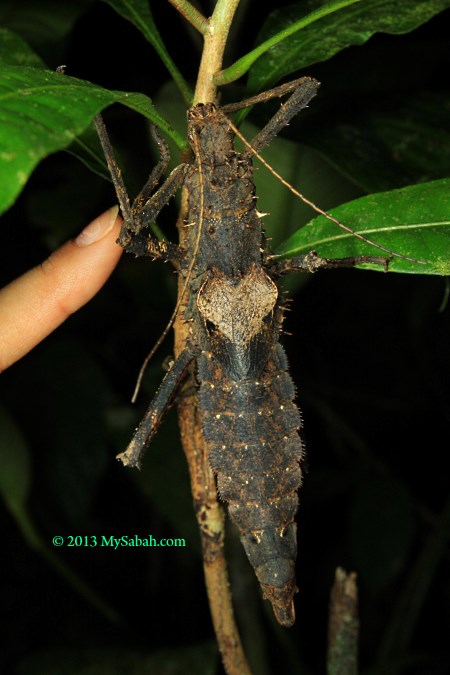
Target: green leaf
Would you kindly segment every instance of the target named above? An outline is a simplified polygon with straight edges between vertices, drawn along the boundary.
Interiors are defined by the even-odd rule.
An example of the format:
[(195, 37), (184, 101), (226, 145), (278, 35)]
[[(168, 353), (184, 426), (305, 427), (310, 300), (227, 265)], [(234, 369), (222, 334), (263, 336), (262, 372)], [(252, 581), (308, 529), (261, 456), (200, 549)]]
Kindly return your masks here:
[[(298, 143), (282, 137), (276, 137), (264, 151), (264, 159), (289, 183), (303, 192), (325, 210), (337, 203), (352, 200), (361, 195), (361, 191), (334, 170), (315, 150)], [(294, 198), (286, 187), (256, 159), (254, 163), (257, 169), (254, 174), (254, 178), (258, 200), (258, 211), (269, 214), (263, 221), (264, 228), (271, 241), (271, 249), (275, 248), (311, 219), (311, 208), (299, 199)], [(241, 127), (244, 135), (248, 140), (255, 135), (258, 129), (246, 121)]]
[(193, 94), (180, 72), (174, 63), (167, 50), (155, 23), (148, 0), (103, 0), (108, 4), (118, 13), (135, 25), (152, 45), (158, 54), (177, 85), (185, 100), (189, 107), (192, 104)]
[(0, 25), (19, 34), (34, 48), (47, 53), (49, 45), (64, 41), (78, 19), (92, 3), (92, 0), (66, 0), (62, 2), (58, 0), (46, 0), (44, 8), (43, 3), (37, 3), (33, 0), (3, 0), (0, 4)]
[(405, 170), (414, 175), (417, 181), (430, 180), (447, 176), (450, 171), (450, 132), (449, 123), (450, 97), (448, 92), (437, 92), (423, 91), (408, 100), (398, 101), (392, 101), (392, 106), (385, 106), (385, 111), (375, 111), (372, 117), (372, 124), (381, 142), (387, 147), (390, 154)]
[[(450, 6), (450, 0), (400, 0), (394, 3), (384, 0), (367, 0), (355, 2), (347, 7), (337, 0), (330, 2), (322, 0), (307, 0), (274, 11), (270, 14), (261, 31), (259, 39), (262, 43), (257, 49), (258, 53), (265, 51), (251, 69), (248, 85), (249, 91), (263, 91), (281, 78), (309, 65), (327, 60), (340, 51), (352, 45), (363, 45), (374, 33), (402, 34), (413, 30)], [(274, 37), (287, 36), (272, 47)], [(293, 26), (298, 28), (293, 34), (287, 35)], [(328, 15), (322, 16), (326, 9), (333, 10)], [(313, 21), (306, 25), (312, 17)]]
[(66, 147), (87, 128), (93, 117), (105, 107), (114, 102), (119, 102), (142, 114), (162, 128), (182, 149), (187, 144), (157, 112), (149, 98), (142, 94), (106, 90), (89, 82), (66, 76), (60, 73), (28, 67), (11, 66), (0, 71), (0, 212), (9, 207), (17, 197), (36, 165), (49, 154)]
[(91, 125), (81, 134), (77, 137), (71, 145), (67, 148), (67, 152), (75, 157), (94, 173), (110, 183), (111, 178), (102, 148), (95, 128)]
[(39, 68), (44, 66), (43, 61), (21, 37), (15, 33), (5, 28), (0, 28), (0, 66), (3, 67), (7, 65), (27, 66)]
[[(222, 71), (215, 79), (218, 85), (229, 83), (237, 79), (249, 70), (253, 63), (269, 50), (285, 40), (307, 26), (347, 6), (360, 2), (360, 0), (333, 0), (331, 1), (315, 3), (321, 5), (311, 12), (300, 10), (300, 17), (291, 22), (266, 40), (251, 52), (242, 57), (234, 64), (230, 67)], [(275, 10), (280, 11), (284, 14), (290, 8), (283, 8), (283, 10)], [(304, 7), (308, 3), (303, 3)]]
[[(413, 96), (382, 96), (383, 103), (371, 98), (364, 107), (356, 111), (347, 119), (332, 119), (328, 124), (321, 118), (305, 132), (309, 144), (321, 152), (339, 170), (367, 193), (399, 188), (408, 184), (440, 179), (450, 174), (450, 133), (448, 127), (448, 111), (450, 107), (450, 97), (444, 92), (422, 91)], [(355, 99), (349, 97), (348, 105), (351, 109)]]
[(30, 489), (31, 473), (29, 450), (26, 442), (22, 435), (20, 430), (4, 408), (0, 407), (0, 491), (12, 513), (23, 509)]
[[(428, 262), (424, 265), (394, 257), (389, 264), (389, 271), (423, 274), (450, 275), (450, 178), (396, 190), (365, 196), (333, 209), (329, 213), (356, 232), (396, 253)], [(349, 233), (339, 230), (337, 226), (324, 217), (320, 216), (310, 222), (277, 248), (275, 253), (284, 257), (303, 255), (314, 249), (323, 257), (343, 257), (363, 254), (377, 255), (376, 249), (362, 242)], [(378, 266), (369, 266), (374, 270)]]

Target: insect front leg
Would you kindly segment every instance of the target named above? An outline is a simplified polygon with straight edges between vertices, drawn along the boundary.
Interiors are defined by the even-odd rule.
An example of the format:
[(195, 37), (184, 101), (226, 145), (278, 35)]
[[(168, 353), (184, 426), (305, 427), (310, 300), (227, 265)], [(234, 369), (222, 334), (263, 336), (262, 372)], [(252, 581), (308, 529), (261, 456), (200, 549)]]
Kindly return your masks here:
[(150, 198), (146, 198), (151, 177), (149, 181), (133, 203), (131, 210), (131, 216), (130, 220), (125, 220), (118, 238), (118, 242), (126, 251), (138, 256), (145, 255), (155, 258), (160, 258), (166, 261), (180, 261), (187, 255), (183, 248), (170, 242), (156, 239), (143, 230), (152, 224), (161, 210), (180, 187), (184, 180), (186, 165), (182, 164), (175, 168), (160, 188)]
[(306, 108), (311, 100), (317, 93), (320, 83), (313, 78), (307, 77), (303, 77), (270, 90), (236, 104), (230, 104), (222, 107), (222, 111), (226, 113), (258, 103), (267, 101), (275, 97), (280, 97), (292, 91), (293, 92), (289, 98), (272, 118), (255, 137), (251, 142), (247, 148), (242, 151), (241, 156), (249, 158), (257, 152), (261, 151), (284, 127), (288, 125), (291, 119), (303, 109)]
[(196, 356), (196, 352), (191, 347), (186, 347), (174, 362), (172, 366), (165, 376), (151, 404), (144, 417), (140, 423), (127, 449), (116, 457), (126, 466), (128, 466), (140, 468), (141, 460), (146, 448), (157, 431), (164, 416), (170, 407), (179, 385), (185, 375), (187, 368)]
[(269, 256), (268, 268), (275, 277), (294, 271), (315, 272), (322, 269), (350, 268), (360, 264), (369, 263), (383, 266), (386, 272), (391, 258), (380, 256), (369, 256), (365, 255), (333, 259), (320, 257), (315, 251), (312, 251), (306, 255), (280, 260), (274, 260), (273, 256)]
[(167, 146), (158, 132), (153, 128), (152, 132), (160, 151), (161, 159), (151, 173), (149, 178), (144, 187), (131, 205), (123, 179), (105, 126), (102, 118), (99, 114), (94, 119), (95, 124), (114, 186), (124, 220), (118, 240), (119, 244), (128, 252), (133, 253), (137, 256), (146, 255), (166, 261), (180, 261), (185, 255), (185, 251), (178, 245), (168, 242), (159, 240), (146, 233), (140, 232), (153, 222), (160, 211), (183, 183), (186, 165), (178, 165), (161, 187), (155, 194), (151, 194), (160, 180), (167, 167), (169, 159), (169, 152)]

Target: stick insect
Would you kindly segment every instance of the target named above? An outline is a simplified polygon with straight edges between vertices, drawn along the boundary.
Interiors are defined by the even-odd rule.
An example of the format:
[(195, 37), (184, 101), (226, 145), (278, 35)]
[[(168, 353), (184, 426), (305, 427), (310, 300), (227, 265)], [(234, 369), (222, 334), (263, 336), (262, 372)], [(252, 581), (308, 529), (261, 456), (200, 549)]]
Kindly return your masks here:
[[(189, 292), (183, 311), (190, 331), (184, 348), (172, 365), (126, 450), (117, 457), (126, 466), (139, 467), (145, 451), (190, 367), (194, 366), (198, 390), (198, 404), (202, 420), (202, 431), (221, 498), (227, 502), (229, 515), (238, 528), (242, 544), (259, 581), (265, 598), (270, 600), (279, 623), (290, 627), (295, 621), (293, 598), (297, 590), (295, 577), (297, 492), (302, 482), (301, 462), (305, 451), (300, 437), (301, 415), (294, 401), (295, 391), (279, 336), (283, 321), (283, 309), (276, 281), (287, 272), (349, 267), (362, 263), (388, 264), (388, 257), (369, 256), (335, 259), (320, 258), (313, 250), (307, 255), (279, 261), (269, 253), (256, 204), (252, 159), (317, 95), (318, 81), (305, 77), (241, 102), (220, 107), (211, 102), (198, 104), (188, 110), (188, 137), (193, 153), (193, 162), (179, 165), (155, 192), (169, 162), (168, 148), (154, 127), (153, 133), (162, 157), (131, 206), (101, 117), (95, 119), (124, 219), (118, 242), (127, 252), (175, 262)], [(234, 133), (225, 114), (290, 92), (288, 100), (239, 155), (234, 148)], [(146, 230), (179, 187), (184, 186), (188, 194), (187, 242), (184, 247), (155, 239)], [(376, 245), (391, 256), (397, 254)]]

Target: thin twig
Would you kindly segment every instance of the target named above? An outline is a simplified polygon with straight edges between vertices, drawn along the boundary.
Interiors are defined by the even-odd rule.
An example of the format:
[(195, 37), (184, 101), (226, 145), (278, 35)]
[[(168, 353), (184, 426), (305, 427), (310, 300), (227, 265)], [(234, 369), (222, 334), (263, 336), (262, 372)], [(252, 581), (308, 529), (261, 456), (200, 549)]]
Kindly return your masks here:
[(208, 20), (187, 0), (168, 0), (186, 19), (195, 28), (204, 36), (208, 30)]

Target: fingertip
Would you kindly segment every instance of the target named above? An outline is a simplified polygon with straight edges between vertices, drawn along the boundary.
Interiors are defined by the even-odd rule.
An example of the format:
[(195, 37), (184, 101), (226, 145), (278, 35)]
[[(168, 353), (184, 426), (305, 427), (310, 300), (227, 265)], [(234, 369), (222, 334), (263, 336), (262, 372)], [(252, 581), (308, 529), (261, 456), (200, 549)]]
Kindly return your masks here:
[(95, 243), (107, 236), (115, 227), (118, 218), (119, 206), (115, 205), (98, 217), (96, 218), (84, 228), (80, 234), (75, 238), (74, 243), (80, 247), (85, 247)]
[(108, 279), (120, 259), (123, 250), (116, 242), (122, 222), (117, 207), (113, 207), (90, 223), (76, 239), (65, 243), (40, 265), (24, 274), (0, 291), (0, 343), (2, 347), (0, 358), (0, 371), (13, 363), (30, 350), (96, 294)]

